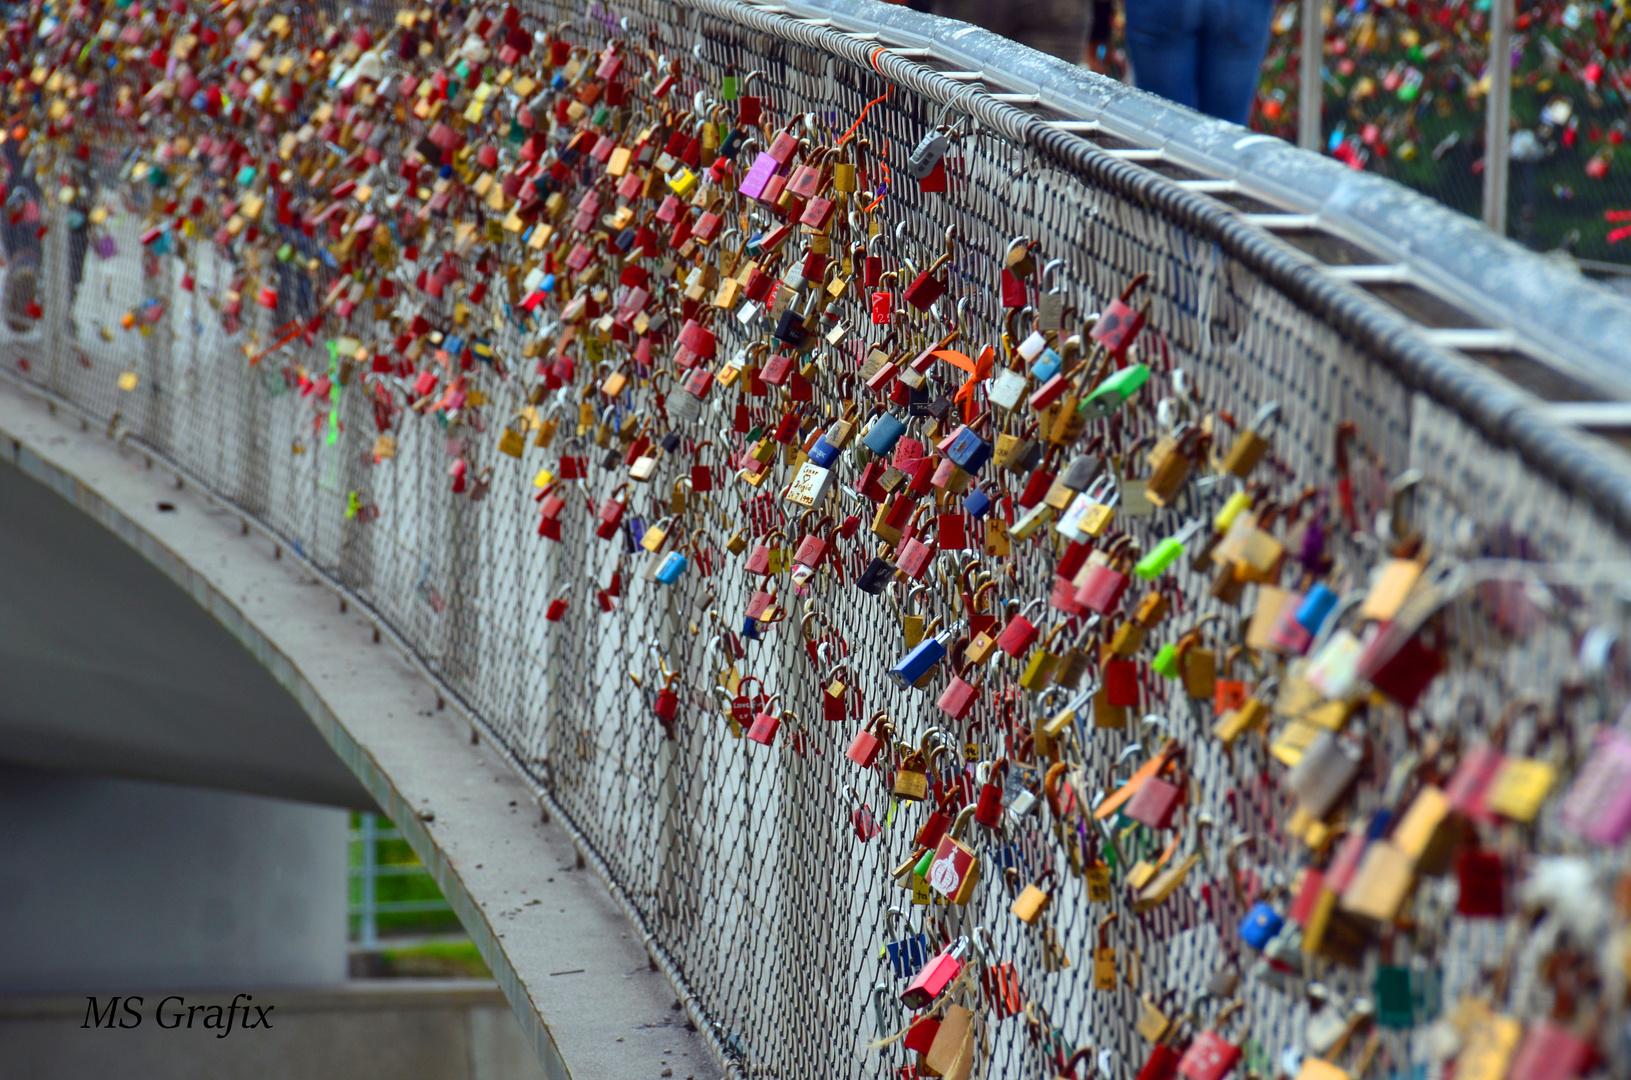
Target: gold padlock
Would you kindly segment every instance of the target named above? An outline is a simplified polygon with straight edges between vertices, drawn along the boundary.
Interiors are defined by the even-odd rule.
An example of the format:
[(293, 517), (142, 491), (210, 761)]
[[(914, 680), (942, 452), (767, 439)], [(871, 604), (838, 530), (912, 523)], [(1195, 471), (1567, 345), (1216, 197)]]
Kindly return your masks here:
[(1253, 417), (1247, 429), (1241, 433), (1221, 463), (1221, 470), (1245, 479), (1271, 450), (1271, 443), (1260, 433), (1277, 415), (1280, 408), (1278, 402), (1270, 401), (1261, 407)]
[(1014, 901), (1011, 906), (1012, 913), (1023, 922), (1033, 926), (1051, 903), (1051, 883), (1055, 874), (1051, 869), (1045, 871), (1038, 881), (1027, 886)]

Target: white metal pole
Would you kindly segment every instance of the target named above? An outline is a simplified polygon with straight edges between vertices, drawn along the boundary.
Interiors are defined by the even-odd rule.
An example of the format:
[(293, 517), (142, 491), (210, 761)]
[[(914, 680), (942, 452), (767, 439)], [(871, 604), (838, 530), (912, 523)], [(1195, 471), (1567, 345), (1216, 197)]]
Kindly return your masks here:
[(1322, 146), (1323, 61), (1324, 37), (1323, 16), (1324, 0), (1301, 0), (1301, 49), (1299, 91), (1299, 114), (1298, 147), (1318, 152)]
[(1482, 218), (1489, 229), (1504, 236), (1506, 230), (1510, 160), (1510, 107), (1512, 64), (1511, 60), (1512, 0), (1492, 0), (1490, 19), (1490, 51), (1487, 67), (1489, 90), (1486, 99), (1486, 153), (1484, 161)]

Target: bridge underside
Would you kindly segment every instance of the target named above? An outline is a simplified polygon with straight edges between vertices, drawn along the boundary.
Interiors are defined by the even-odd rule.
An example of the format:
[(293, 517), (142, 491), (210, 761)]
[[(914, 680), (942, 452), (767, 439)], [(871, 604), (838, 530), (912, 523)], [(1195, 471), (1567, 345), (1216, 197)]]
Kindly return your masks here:
[(48, 488), (11, 467), (0, 468), (0, 694), (0, 763), (195, 785), (358, 809), (373, 809), (373, 800), (321, 736), (300, 706), (221, 624), (135, 551)]

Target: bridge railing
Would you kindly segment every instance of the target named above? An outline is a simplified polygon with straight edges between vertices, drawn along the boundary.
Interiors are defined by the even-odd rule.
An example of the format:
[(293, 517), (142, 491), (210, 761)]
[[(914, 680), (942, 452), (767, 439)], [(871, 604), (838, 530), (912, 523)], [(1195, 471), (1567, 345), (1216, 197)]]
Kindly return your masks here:
[[(1135, 654), (1134, 704), (1118, 725), (1092, 704), (1096, 662), (1074, 691), (1034, 692), (1019, 661), (990, 661), (975, 710), (959, 721), (936, 707), (948, 671), (920, 690), (897, 689), (887, 671), (925, 629), (982, 614), (1034, 617), (1056, 654), (1091, 649), (1091, 621), (1049, 602), (1068, 543), (1050, 528), (1002, 553), (999, 532), (942, 498), (935, 513), (971, 536), (931, 565), (926, 590), (874, 596), (856, 586), (878, 544), (852, 459), (814, 517), (860, 515), (860, 528), (805, 585), (773, 577), (786, 620), (766, 626), (745, 619), (765, 579), (747, 576), (730, 538), (793, 546), (805, 525), (780, 493), (794, 471), (781, 450), (763, 487), (737, 479), (748, 426), (775, 424), (788, 404), (747, 377), (687, 420), (675, 409), (671, 338), (659, 339), (655, 377), (631, 364), (628, 391), (599, 399), (596, 354), (622, 362), (622, 344), (566, 345), (595, 414), (575, 431), (576, 399), (552, 417), (530, 393), (563, 337), (560, 323), (501, 306), (489, 342), (502, 367), (473, 366), (474, 402), (451, 422), (410, 410), (408, 384), (297, 337), (278, 342), (281, 317), (244, 303), (246, 326), (227, 333), (220, 305), (252, 257), (198, 237), (173, 259), (145, 251), (139, 237), (173, 196), (105, 172), (121, 199), (75, 285), (73, 233), (59, 214), (45, 233), (42, 322), (10, 345), (21, 379), (73, 403), (287, 540), (289, 549), (385, 620), (542, 791), (630, 913), (697, 1025), (733, 1076), (891, 1076), (913, 1059), (893, 1037), (906, 1026), (902, 978), (884, 945), (975, 937), (980, 977), (960, 989), (984, 1076), (1053, 1075), (1057, 1053), (1091, 1042), (1107, 1075), (1131, 1077), (1151, 1050), (1132, 1025), (1144, 995), (1181, 1004), (1233, 969), (1255, 1064), (1304, 1043), (1309, 997), (1240, 940), (1245, 898), (1267, 896), (1281, 909), (1327, 852), (1287, 829), (1298, 804), (1284, 777), (1310, 724), (1286, 701), (1266, 732), (1229, 745), (1211, 735), (1215, 706), (1151, 670), (1153, 652), (1200, 626), (1223, 676), (1256, 686), (1290, 660), (1252, 616), (1323, 575), (1339, 593), (1363, 591), (1385, 548), (1414, 535), (1439, 593), (1429, 635), (1446, 669), (1409, 708), (1370, 693), (1340, 739), (1367, 763), (1333, 827), (1388, 808), (1390, 769), (1411, 753), (1451, 768), (1458, 749), (1493, 731), (1511, 754), (1578, 763), (1591, 727), (1624, 701), (1617, 654), (1583, 665), (1581, 636), (1625, 622), (1615, 584), (1631, 528), (1631, 470), (1610, 443), (1554, 421), (1541, 400), (1500, 373), (1541, 372), (1577, 397), (1612, 404), (1631, 350), (1631, 310), (1615, 297), (1391, 185), (1080, 73), (966, 27), (859, 0), (750, 5), (733, 0), (639, 0), (611, 6), (531, 5), (540, 27), (596, 52), (609, 36), (678, 64), (673, 106), (726, 117), (725, 79), (821, 144), (861, 121), (849, 150), (867, 170), (871, 204), (837, 225), (834, 254), (866, 241), (908, 281), (954, 243), (940, 304), (896, 323), (903, 342), (925, 347), (954, 329), (970, 357), (1014, 327), (995, 286), (1013, 238), (1027, 236), (1060, 297), (1061, 341), (1143, 275), (1149, 322), (1130, 356), (1153, 371), (1145, 392), (1080, 436), (1117, 454), (1118, 528), (1147, 552), (1192, 520), (1208, 524), (1240, 485), (1209, 474), (1163, 509), (1144, 498), (1148, 450), (1178, 422), (1207, 425), (1222, 446), (1267, 401), (1280, 405), (1257, 495), (1287, 509), (1278, 542), (1302, 544), (1272, 580), (1219, 590), (1195, 543), (1161, 582), (1172, 609)], [(1008, 759), (1010, 780), (1040, 787), (1050, 761), (1035, 728), (1048, 720), (1084, 807), (1172, 736), (1181, 742), (1191, 802), (1178, 829), (1053, 827), (1049, 809), (968, 835), (985, 873), (968, 905), (921, 904), (891, 877), (924, 820), (924, 806), (894, 802), (887, 767), (861, 770), (844, 755), (858, 728), (880, 710), (913, 746), (935, 727), (973, 760)], [(1452, 874), (1415, 890), (1413, 949), (1281, 957), (1343, 998), (1370, 995), (1380, 966), (1433, 982), (1445, 1003), (1484, 989), (1512, 926), (1456, 913)], [(833, 305), (849, 331), (813, 351), (811, 412), (826, 423), (869, 395), (853, 378), (881, 331), (854, 297)], [(454, 299), (419, 295), (404, 265), (405, 307), (325, 327), (387, 356), (411, 309), (451, 331)], [(1167, 843), (1200, 857), (1163, 903), (1127, 887), (1130, 861), (1156, 862)], [(540, 536), (536, 476), (570, 454), (588, 459), (587, 477), (564, 484), (560, 540)], [(907, 154), (937, 124), (957, 130), (943, 193), (909, 180)], [(678, 434), (647, 484), (628, 484), (617, 428)], [(258, 272), (307, 314), (336, 278), (261, 257)], [(658, 523), (688, 540), (689, 568), (670, 586), (639, 542)], [(1010, 915), (1011, 891), (1053, 873), (1053, 903), (1034, 926)], [(1555, 854), (1575, 843), (1550, 811), (1505, 842)], [(786, 715), (773, 746), (747, 740), (728, 718), (732, 705)], [(767, 329), (724, 312), (715, 321), (721, 360), (737, 356)], [(1114, 865), (1111, 900), (1091, 901), (1079, 863), (1093, 848)], [(959, 750), (935, 759), (935, 784), (977, 796)], [(628, 490), (624, 528), (599, 540), (591, 509)], [(747, 231), (773, 223), (766, 209), (726, 190), (719, 194)], [(1024, 407), (994, 416), (995, 433), (1039, 438)], [(498, 451), (499, 432), (520, 416), (530, 437), (520, 459)], [(1497, 1005), (1533, 1017), (1525, 968)], [(1118, 957), (1111, 988), (1094, 988), (1100, 934)], [(513, 235), (492, 245), (505, 266), (540, 258)], [(1411, 1060), (1410, 1032), (1388, 1028), (1382, 1043), (1395, 1064)], [(983, 483), (1017, 501), (1023, 477), (992, 468)], [(1354, 266), (1406, 267), (1407, 277), (1367, 285)], [(994, 585), (971, 604), (959, 587), (988, 572)], [(965, 377), (942, 365), (931, 380), (952, 395)], [(267, 219), (268, 240), (315, 248)], [(663, 688), (678, 698), (671, 725), (656, 714)], [(532, 442), (548, 418), (561, 423), (548, 449)], [(609, 131), (635, 130), (644, 118), (615, 112)], [(825, 717), (833, 681), (845, 687), (835, 722)], [(657, 279), (675, 272), (668, 255), (644, 260)], [(411, 118), (388, 164), (421, 134)]]

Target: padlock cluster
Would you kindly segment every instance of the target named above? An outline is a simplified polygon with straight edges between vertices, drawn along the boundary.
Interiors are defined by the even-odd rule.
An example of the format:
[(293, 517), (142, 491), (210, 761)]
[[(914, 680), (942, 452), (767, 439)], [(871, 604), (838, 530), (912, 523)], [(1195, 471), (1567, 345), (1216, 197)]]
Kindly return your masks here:
[[(1353, 423), (1336, 430), (1334, 475), (1310, 479), (1275, 452), (1280, 403), (1232, 416), (1172, 358), (1143, 275), (1115, 283), (1100, 311), (1060, 280), (1064, 240), (1018, 236), (982, 261), (951, 219), (914, 262), (891, 193), (908, 184), (954, 214), (967, 119), (924, 123), (896, 171), (867, 117), (789, 113), (751, 73), (704, 85), (706, 71), (627, 36), (595, 41), (509, 6), (402, 9), (390, 25), (336, 24), (309, 8), (175, 2), (43, 5), (9, 29), (13, 227), (41, 221), (42, 188), (57, 185), (80, 247), (110, 258), (122, 205), (139, 207), (144, 265), (207, 297), (269, 393), (298, 387), (333, 436), (345, 393), (367, 401), (373, 469), (391, 469), (402, 439), (447, 437), (446, 494), (476, 501), (513, 482), (535, 507), (499, 524), (539, 544), (608, 546), (619, 568), (575, 611), (570, 585), (537, 604), (564, 635), (643, 589), (700, 603), (688, 626), (726, 639), (724, 671), (661, 670), (628, 737), (673, 741), (697, 729), (797, 768), (812, 748), (843, 746), (844, 844), (889, 846), (890, 889), (937, 918), (885, 943), (885, 996), (916, 1014), (878, 1033), (906, 1076), (967, 1076), (982, 1063), (991, 1026), (1015, 1018), (1059, 1073), (1218, 1080), (1234, 1072), (1326, 1080), (1410, 1064), (1404, 1030), (1424, 1035), (1421, 1056), (1466, 1077), (1577, 1077), (1614, 1052), (1581, 995), (1608, 1000), (1594, 940), (1554, 948), (1576, 994), (1525, 1025), (1499, 1002), (1435, 1003), (1439, 973), (1398, 945), (1442, 883), (1462, 920), (1510, 918), (1521, 883), (1539, 874), (1601, 892), (1601, 864), (1529, 859), (1524, 842), (1548, 819), (1584, 851), (1613, 851), (1631, 830), (1631, 737), (1606, 729), (1575, 775), (1546, 747), (1520, 753), (1507, 733), (1557, 722), (1549, 701), (1518, 702), (1476, 741), (1422, 736), (1410, 753), (1384, 761), (1377, 732), (1412, 724), (1469, 653), (1445, 614), (1469, 589), (1406, 507), (1425, 482), (1395, 481), (1380, 530), (1362, 473), (1375, 472)], [(1227, 956), (1182, 1003), (1138, 980), (1116, 932), (1181, 910), (1227, 941)], [(1039, 984), (1086, 968), (1095, 993), (1141, 996), (1139, 1060), (1115, 1062), (1075, 1044), (1109, 1037), (1047, 1012)], [(1318, 999), (1304, 1031), (1277, 1057), (1236, 1029), (1258, 993)], [(871, 629), (837, 624), (818, 601), (842, 591), (860, 598), (897, 643), (891, 656), (865, 661), (846, 645)], [(1036, 972), (999, 957), (990, 928), (999, 917), (1019, 925), (1045, 959)], [(811, 694), (742, 644), (790, 635)], [(1066, 903), (1091, 912), (1094, 939), (1076, 956), (1055, 923)], [(1313, 989), (1323, 969), (1367, 974), (1371, 988), (1350, 998)], [(112, 174), (100, 155), (113, 122), (133, 140)], [(167, 318), (156, 299), (128, 316), (144, 335)], [(382, 509), (352, 492), (345, 513), (366, 527)], [(420, 578), (436, 613), (448, 600)]]

